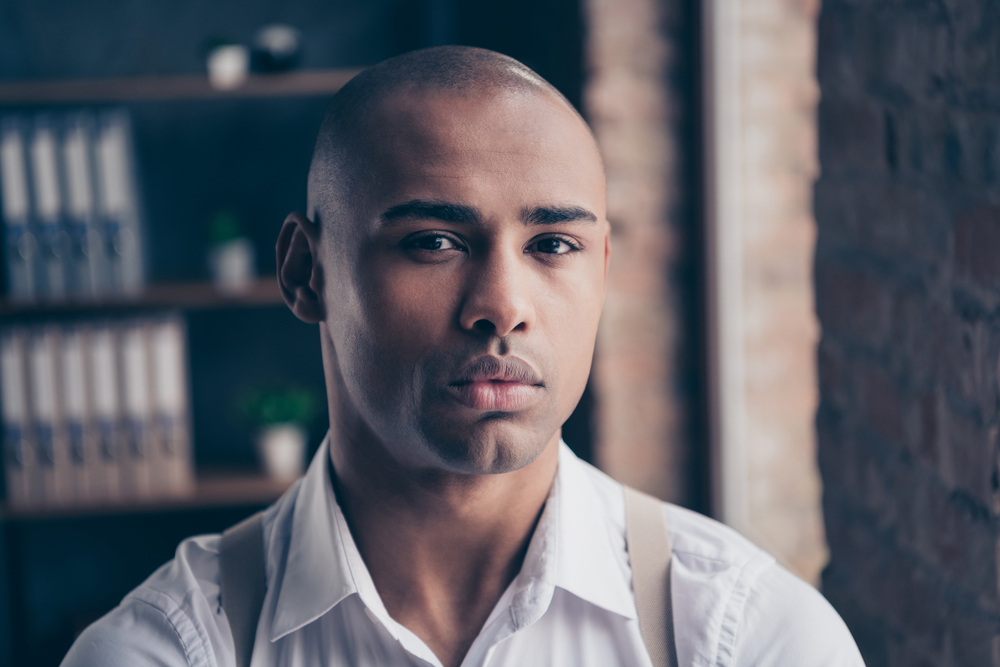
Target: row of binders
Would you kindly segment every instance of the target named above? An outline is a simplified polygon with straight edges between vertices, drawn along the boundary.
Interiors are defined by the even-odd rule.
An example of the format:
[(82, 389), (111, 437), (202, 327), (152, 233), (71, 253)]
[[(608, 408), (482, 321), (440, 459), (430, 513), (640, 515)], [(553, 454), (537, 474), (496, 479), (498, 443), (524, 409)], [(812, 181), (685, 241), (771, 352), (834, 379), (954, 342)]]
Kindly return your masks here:
[(4, 432), (4, 463), (7, 502), (14, 507), (61, 506), (110, 503), (119, 500), (188, 495), (194, 487), (184, 321), (176, 314), (134, 320), (0, 328), (0, 395)]
[(141, 208), (129, 116), (125, 109), (111, 109), (96, 113), (85, 109), (61, 114), (39, 113), (32, 116), (14, 115), (0, 118), (0, 195), (5, 232), (5, 264), (8, 297), (17, 302), (58, 301), (69, 299), (96, 299), (112, 294), (130, 294), (140, 291), (145, 282)]

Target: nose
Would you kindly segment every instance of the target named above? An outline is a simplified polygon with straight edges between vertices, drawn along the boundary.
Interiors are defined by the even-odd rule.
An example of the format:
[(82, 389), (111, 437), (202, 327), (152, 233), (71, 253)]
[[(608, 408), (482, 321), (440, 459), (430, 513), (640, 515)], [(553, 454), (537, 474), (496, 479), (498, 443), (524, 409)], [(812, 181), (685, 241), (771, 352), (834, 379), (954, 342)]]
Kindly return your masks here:
[(482, 255), (480, 261), (472, 263), (465, 295), (459, 315), (459, 323), (463, 330), (475, 333), (487, 334), (504, 337), (515, 331), (528, 331), (534, 322), (534, 307), (531, 292), (529, 271), (523, 264), (522, 253), (515, 249), (494, 248)]

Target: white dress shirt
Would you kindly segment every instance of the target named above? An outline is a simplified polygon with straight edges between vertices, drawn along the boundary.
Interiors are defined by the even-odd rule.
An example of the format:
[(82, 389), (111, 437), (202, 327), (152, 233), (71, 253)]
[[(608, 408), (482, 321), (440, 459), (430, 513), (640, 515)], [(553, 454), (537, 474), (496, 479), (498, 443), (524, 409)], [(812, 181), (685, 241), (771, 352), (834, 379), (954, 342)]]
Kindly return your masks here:
[[(580, 460), (562, 443), (557, 475), (519, 573), (497, 604), (462, 663), (463, 667), (602, 667), (651, 665), (639, 632), (624, 533), (624, 499), (621, 485)], [(389, 616), (337, 505), (331, 482), (328, 447), (324, 441), (305, 476), (265, 512), (263, 520), (267, 588), (256, 636), (251, 667), (300, 667), (341, 666), (376, 667), (442, 665), (422, 640)], [(776, 564), (774, 559), (728, 528), (699, 514), (665, 503), (664, 508), (673, 546), (672, 587), (677, 654), (681, 667), (778, 666), (796, 667), (864, 665), (854, 642), (841, 619), (820, 594)], [(179, 544), (177, 555), (80, 636), (63, 662), (63, 667), (232, 667), (235, 663), (232, 635), (219, 599), (218, 535), (192, 537)]]

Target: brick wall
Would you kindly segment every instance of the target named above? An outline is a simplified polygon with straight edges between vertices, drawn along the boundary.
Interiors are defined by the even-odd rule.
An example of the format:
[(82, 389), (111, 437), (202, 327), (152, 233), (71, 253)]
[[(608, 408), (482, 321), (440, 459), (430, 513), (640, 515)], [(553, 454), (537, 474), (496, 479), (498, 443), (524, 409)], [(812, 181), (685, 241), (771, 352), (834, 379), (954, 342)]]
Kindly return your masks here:
[(596, 463), (615, 478), (658, 496), (703, 511), (707, 509), (704, 481), (704, 443), (702, 406), (699, 295), (700, 248), (696, 206), (698, 199), (696, 153), (699, 141), (693, 118), (697, 95), (694, 78), (696, 22), (692, 2), (649, 0), (587, 0), (583, 5), (588, 28), (585, 109), (602, 150), (608, 178), (608, 216), (613, 228), (611, 273), (598, 341), (593, 380)]
[(811, 280), (816, 231), (812, 208), (812, 187), (818, 171), (816, 152), (816, 108), (818, 93), (815, 76), (816, 18), (819, 8), (816, 0), (740, 0), (739, 79), (742, 256), (745, 447), (747, 470), (747, 534), (805, 580), (816, 583), (827, 558), (821, 510), (814, 419), (818, 399), (815, 358), (818, 333)]
[[(698, 63), (699, 4), (693, 0), (588, 0), (585, 6), (588, 27), (586, 109), (605, 157), (613, 246), (611, 276), (599, 338), (593, 384), (597, 463), (614, 477), (672, 501), (708, 511), (706, 418), (703, 400), (705, 338), (702, 285), (704, 254), (700, 229), (701, 111)], [(815, 0), (734, 0), (740, 10), (740, 89), (731, 91), (741, 109), (743, 288), (745, 377), (741, 390), (746, 426), (741, 434), (746, 451), (747, 525), (736, 526), (805, 579), (815, 583), (826, 560), (813, 422), (817, 400), (815, 350), (818, 336), (811, 283), (815, 228), (812, 212), (812, 184), (816, 174)]]
[(822, 174), (815, 191), (819, 235), (816, 258), (817, 307), (823, 331), (820, 349), (820, 406), (817, 419), (826, 526), (832, 561), (823, 576), (824, 591), (851, 626), (869, 665), (1000, 665), (1000, 600), (997, 575), (1000, 514), (997, 437), (1000, 391), (1000, 4), (986, 0), (953, 0), (946, 2), (875, 2), (871, 0), (825, 0), (819, 21), (820, 151)]

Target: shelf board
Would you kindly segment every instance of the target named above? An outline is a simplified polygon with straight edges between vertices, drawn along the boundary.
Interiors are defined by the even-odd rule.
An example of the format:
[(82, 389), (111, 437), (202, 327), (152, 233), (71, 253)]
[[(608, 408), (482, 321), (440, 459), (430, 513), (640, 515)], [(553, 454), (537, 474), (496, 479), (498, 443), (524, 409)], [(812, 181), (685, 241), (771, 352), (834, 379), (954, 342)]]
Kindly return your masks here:
[(0, 106), (47, 104), (111, 103), (137, 101), (208, 100), (251, 98), (319, 96), (332, 95), (362, 69), (354, 68), (301, 70), (272, 74), (252, 74), (240, 87), (230, 90), (219, 90), (211, 86), (206, 75), (182, 75), (97, 79), (0, 81)]
[(3, 506), (2, 517), (6, 520), (29, 520), (150, 513), (257, 505), (266, 505), (272, 503), (286, 491), (292, 482), (287, 480), (276, 480), (258, 475), (233, 473), (199, 476), (194, 489), (189, 495), (151, 498), (128, 498), (82, 504), (22, 507)]
[(0, 318), (8, 319), (15, 316), (81, 314), (96, 311), (106, 311), (151, 308), (176, 308), (188, 310), (281, 305), (283, 300), (276, 278), (258, 278), (242, 293), (221, 293), (212, 283), (206, 282), (155, 284), (147, 286), (142, 292), (134, 295), (117, 295), (99, 299), (23, 303), (6, 300), (0, 301)]

